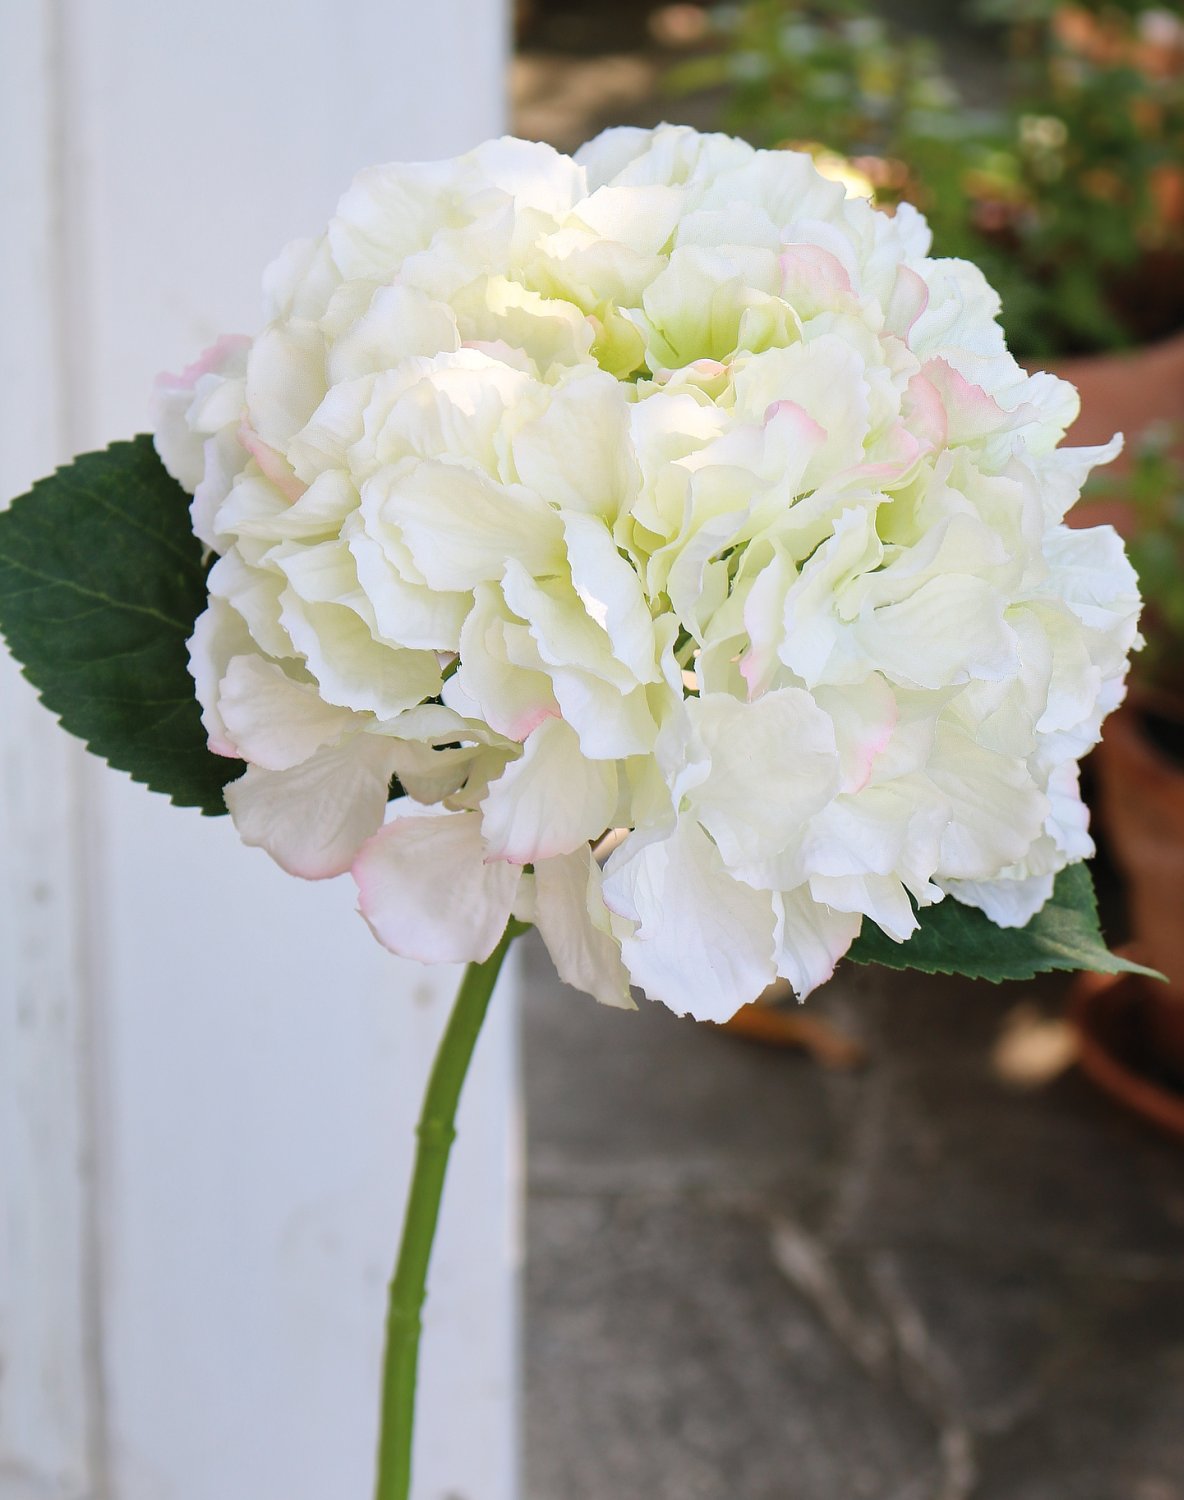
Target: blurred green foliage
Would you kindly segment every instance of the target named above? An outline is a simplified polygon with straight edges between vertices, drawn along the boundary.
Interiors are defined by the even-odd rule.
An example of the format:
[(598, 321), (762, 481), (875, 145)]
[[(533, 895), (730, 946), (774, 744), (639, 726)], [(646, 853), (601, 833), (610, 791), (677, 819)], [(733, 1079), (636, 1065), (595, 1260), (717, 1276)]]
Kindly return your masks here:
[(722, 87), (724, 125), (761, 145), (827, 148), (849, 159), (869, 179), (884, 207), (906, 198), (924, 209), (933, 228), (935, 253), (976, 260), (1001, 294), (1009, 343), (1018, 356), (1035, 358), (1120, 347), (1164, 335), (1184, 322), (1184, 22), (1177, 9), (1147, 3), (1055, 5), (1048, 0), (981, 0), (983, 17), (1006, 29), (1006, 95), (989, 109), (968, 110), (944, 73), (932, 42), (890, 30), (861, 0), (744, 0), (711, 11), (716, 43), (674, 68), (669, 81), (676, 92)]
[(1094, 494), (1119, 494), (1132, 505), (1134, 523), (1127, 549), (1138, 574), (1145, 603), (1143, 627), (1147, 645), (1133, 666), (1137, 677), (1149, 685), (1176, 694), (1184, 693), (1184, 465), (1179, 458), (1179, 430), (1162, 427), (1149, 430), (1142, 440), (1131, 472), (1118, 483), (1101, 480), (1091, 488)]

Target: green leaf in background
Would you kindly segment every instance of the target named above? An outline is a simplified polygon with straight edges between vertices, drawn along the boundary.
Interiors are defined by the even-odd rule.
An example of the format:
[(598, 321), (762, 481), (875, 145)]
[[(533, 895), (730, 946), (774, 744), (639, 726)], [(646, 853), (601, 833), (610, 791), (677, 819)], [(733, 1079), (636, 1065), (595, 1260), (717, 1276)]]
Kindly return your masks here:
[(0, 630), (45, 704), (97, 755), (183, 806), (196, 806), (209, 815), (225, 813), (222, 786), (241, 772), (243, 763), (209, 753), (187, 664), (186, 642), (207, 598), (201, 546), (189, 527), (189, 495), (166, 473), (147, 435), (80, 458), (35, 486), (0, 516)]
[(1088, 867), (1080, 862), (1059, 873), (1052, 897), (1024, 929), (1000, 929), (981, 912), (950, 897), (919, 912), (921, 927), (905, 944), (896, 944), (868, 920), (847, 957), (858, 963), (935, 973), (957, 974), (996, 982), (1027, 979), (1052, 970), (1091, 970), (1104, 973), (1134, 972), (1162, 979), (1159, 974), (1108, 951), (1100, 929), (1092, 880)]

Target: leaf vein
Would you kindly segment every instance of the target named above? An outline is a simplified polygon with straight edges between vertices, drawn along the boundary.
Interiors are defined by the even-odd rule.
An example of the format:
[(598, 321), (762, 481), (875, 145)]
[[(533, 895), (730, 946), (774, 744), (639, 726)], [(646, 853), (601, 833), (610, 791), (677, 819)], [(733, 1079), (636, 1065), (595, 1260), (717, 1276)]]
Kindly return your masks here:
[(5, 559), (10, 566), (50, 587), (95, 600), (98, 604), (120, 613), (136, 614), (159, 621), (172, 630), (190, 634), (194, 622), (186, 622), (167, 615), (150, 606), (126, 600), (116, 600), (99, 590), (82, 585), (75, 580), (56, 577), (10, 556)]

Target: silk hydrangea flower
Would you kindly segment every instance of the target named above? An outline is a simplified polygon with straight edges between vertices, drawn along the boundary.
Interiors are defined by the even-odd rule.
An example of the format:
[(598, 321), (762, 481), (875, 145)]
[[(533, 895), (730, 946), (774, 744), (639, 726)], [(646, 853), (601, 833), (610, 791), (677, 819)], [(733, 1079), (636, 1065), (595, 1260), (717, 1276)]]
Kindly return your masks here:
[(161, 390), (157, 450), (193, 499), (193, 528), (218, 557), (190, 652), (211, 749), (249, 762), (226, 796), (241, 837), (308, 879), (353, 872), (364, 917), (389, 949), (427, 962), (486, 959), (512, 914), (536, 924), (563, 978), (609, 1004), (628, 1005), (630, 984), (679, 1011), (721, 1021), (781, 975), (803, 996), (827, 979), (866, 921), (907, 943), (923, 907), (950, 898), (979, 907), (999, 926), (1023, 926), (1048, 898), (1056, 872), (1092, 853), (1077, 766), (1120, 696), (1139, 611), (1135, 578), (1114, 532), (1063, 524), (1090, 468), (1118, 450), (1057, 447), (1078, 409), (1074, 390), (1048, 374), (1027, 375), (1005, 350), (995, 294), (971, 264), (930, 258), (926, 223), (906, 205), (889, 218), (819, 175), (808, 157), (668, 127), (609, 131), (569, 159), (542, 145), (502, 139), (453, 161), (362, 172), (321, 239), (290, 246), (266, 275), (268, 324), (256, 338), (225, 340)]

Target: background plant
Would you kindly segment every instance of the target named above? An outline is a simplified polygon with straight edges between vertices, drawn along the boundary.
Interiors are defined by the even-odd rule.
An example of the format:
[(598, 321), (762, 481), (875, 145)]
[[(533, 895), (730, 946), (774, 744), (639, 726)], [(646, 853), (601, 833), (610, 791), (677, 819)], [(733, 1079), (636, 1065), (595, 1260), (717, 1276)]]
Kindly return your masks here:
[(1163, 425), (1151, 428), (1140, 443), (1130, 471), (1119, 480), (1100, 476), (1087, 485), (1086, 498), (1118, 498), (1130, 506), (1132, 523), (1128, 552), (1139, 576), (1145, 607), (1142, 628), (1147, 644), (1131, 664), (1134, 677), (1149, 688), (1184, 699), (1184, 463), (1180, 458), (1180, 426)]
[(935, 253), (975, 260), (1001, 294), (1009, 343), (1018, 356), (1032, 358), (1120, 347), (1170, 333), (1184, 318), (1184, 19), (1161, 6), (1135, 3), (1063, 6), (1047, 0), (989, 0), (977, 9), (1002, 57), (1000, 96), (985, 108), (967, 109), (931, 42), (890, 29), (859, 0), (748, 0), (713, 10), (716, 47), (674, 68), (669, 81), (676, 92), (712, 86), (724, 89), (723, 123), (761, 145), (802, 147), (844, 158), (848, 173), (887, 208), (906, 197), (924, 210), (934, 231)]

